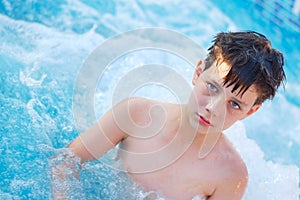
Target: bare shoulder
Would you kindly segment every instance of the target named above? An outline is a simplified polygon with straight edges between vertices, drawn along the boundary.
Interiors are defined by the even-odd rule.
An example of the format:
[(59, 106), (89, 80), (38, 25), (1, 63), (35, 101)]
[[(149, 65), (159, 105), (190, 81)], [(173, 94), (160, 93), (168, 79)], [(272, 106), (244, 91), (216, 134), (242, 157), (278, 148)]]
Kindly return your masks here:
[(221, 158), (217, 160), (218, 167), (219, 165), (216, 180), (216, 185), (214, 194), (208, 199), (217, 199), (232, 200), (237, 199), (237, 200), (241, 199), (246, 188), (248, 180), (248, 173), (247, 168), (243, 160), (239, 154), (235, 149), (228, 139), (223, 135), (220, 142), (221, 143), (219, 149), (221, 153)]
[(128, 106), (128, 108), (133, 109), (132, 111), (136, 111), (141, 109), (150, 108), (151, 106), (163, 104), (162, 102), (156, 101), (151, 99), (140, 97), (129, 97), (131, 98), (124, 99), (121, 103)]
[(138, 113), (145, 112), (149, 111), (154, 105), (159, 105), (162, 103), (154, 100), (141, 97), (131, 97), (122, 101), (123, 106), (125, 106), (127, 107), (130, 114), (134, 114)]
[(139, 97), (133, 97), (127, 99), (123, 101), (123, 106), (127, 106), (127, 110), (130, 115), (131, 120), (138, 125), (142, 126), (146, 125), (152, 120), (156, 117), (162, 116), (166, 113), (168, 105), (168, 103), (158, 101), (150, 99)]
[(134, 119), (135, 114), (136, 116), (138, 113), (142, 113), (148, 111), (152, 104), (153, 106), (154, 102), (154, 101), (149, 99), (138, 97), (129, 97), (131, 98), (127, 98), (121, 101), (113, 107), (114, 111), (114, 112), (119, 113), (120, 111), (125, 112), (131, 117), (133, 117), (132, 119)]
[(222, 135), (221, 137), (223, 152), (224, 152), (224, 156), (222, 160), (222, 165), (223, 163), (224, 170), (226, 170), (226, 174), (223, 175), (233, 178), (231, 179), (245, 179), (245, 177), (248, 177), (248, 173), (247, 168), (242, 158), (230, 141), (229, 141), (225, 135)]

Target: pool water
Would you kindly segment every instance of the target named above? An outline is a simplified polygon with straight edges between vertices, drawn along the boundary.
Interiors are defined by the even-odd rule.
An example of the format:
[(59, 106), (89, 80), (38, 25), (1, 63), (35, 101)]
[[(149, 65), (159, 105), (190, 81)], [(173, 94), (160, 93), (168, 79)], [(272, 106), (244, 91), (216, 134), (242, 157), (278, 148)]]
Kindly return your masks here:
[[(49, 172), (50, 165), (49, 158), (80, 134), (74, 121), (72, 106), (75, 82), (79, 71), (89, 54), (108, 38), (129, 30), (146, 27), (162, 27), (177, 31), (189, 37), (205, 48), (209, 47), (214, 35), (220, 31), (253, 29), (266, 35), (273, 42), (273, 46), (285, 54), (287, 81), (285, 89), (281, 88), (273, 101), (266, 102), (263, 108), (244, 122), (239, 122), (226, 132), (244, 159), (248, 167), (250, 176), (249, 183), (244, 199), (250, 200), (255, 199), (299, 199), (300, 135), (300, 100), (299, 89), (300, 63), (299, 52), (300, 30), (296, 23), (289, 24), (283, 20), (274, 21), (274, 17), (285, 19), (286, 14), (273, 12), (261, 1), (236, 1), (229, 3), (225, 1), (198, 1), (168, 0), (160, 2), (152, 0), (123, 0), (117, 1), (83, 0), (26, 1), (0, 0), (0, 121), (0, 199), (51, 199), (51, 182)], [(146, 195), (121, 172), (115, 171), (100, 162), (93, 162), (83, 166), (81, 182), (73, 182), (73, 199), (83, 198), (88, 199), (142, 199)], [(174, 66), (187, 80), (191, 79), (193, 69), (183, 70), (184, 62), (175, 57), (159, 51), (141, 51), (125, 55), (111, 64), (110, 69), (103, 76), (95, 93), (97, 117), (111, 106), (112, 91), (120, 79), (129, 69), (149, 63), (149, 56), (153, 62)], [(138, 91), (137, 95), (169, 100), (175, 100), (163, 89), (155, 87)], [(289, 17), (298, 20), (300, 15), (290, 13)], [(102, 159), (104, 163), (110, 162), (111, 154)], [(124, 190), (113, 190), (122, 186)], [(292, 4), (296, 1), (288, 1)]]

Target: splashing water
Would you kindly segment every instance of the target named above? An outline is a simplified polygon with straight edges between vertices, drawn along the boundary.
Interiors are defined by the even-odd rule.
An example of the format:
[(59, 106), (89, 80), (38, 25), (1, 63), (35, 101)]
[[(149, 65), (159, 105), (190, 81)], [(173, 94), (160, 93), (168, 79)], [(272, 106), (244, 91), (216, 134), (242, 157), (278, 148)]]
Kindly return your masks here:
[[(169, 1), (157, 2), (149, 0), (145, 1), (108, 1), (104, 3), (96, 0), (30, 1), (20, 1), (6, 0), (0, 2), (0, 67), (1, 71), (0, 82), (0, 181), (0, 199), (48, 199), (52, 196), (50, 187), (55, 187), (51, 181), (51, 167), (64, 159), (75, 159), (63, 148), (80, 134), (75, 127), (72, 115), (72, 98), (74, 84), (79, 68), (90, 53), (107, 38), (121, 32), (140, 27), (151, 26), (167, 27), (183, 33), (197, 41), (202, 46), (207, 47), (213, 36), (220, 31), (240, 29), (235, 23), (215, 6), (207, 1)], [(299, 84), (295, 81), (287, 83), (286, 94), (280, 91), (279, 98), (275, 99), (275, 109), (271, 110), (271, 104), (267, 104), (258, 117), (249, 119), (246, 128), (243, 123), (239, 123), (226, 132), (239, 151), (248, 166), (249, 182), (244, 200), (259, 199), (287, 199), (294, 200), (299, 199), (299, 162), (298, 158), (300, 145), (298, 116), (300, 115), (299, 102), (299, 95), (295, 94)], [(112, 158), (109, 154), (99, 161), (84, 164), (80, 172), (80, 180), (74, 178), (66, 185), (56, 185), (58, 187), (70, 187), (70, 199), (146, 199), (154, 196), (160, 200), (159, 194), (155, 192), (145, 192), (134, 183), (126, 173), (113, 170), (104, 163)], [(182, 70), (183, 63), (176, 59), (153, 52), (143, 58), (142, 54), (130, 55), (113, 64), (114, 70), (102, 79), (110, 84), (100, 85), (97, 89), (95, 98), (99, 104), (95, 105), (99, 117), (110, 105), (110, 91), (114, 86), (114, 72), (125, 73), (128, 68), (145, 64), (149, 58), (160, 58), (169, 65)], [(164, 92), (158, 93), (152, 88), (140, 93), (152, 98), (171, 99)], [(290, 76), (299, 76), (299, 62), (287, 64)], [(288, 61), (295, 59), (300, 52), (287, 46)], [(192, 71), (183, 69), (182, 73), (187, 80), (191, 79)], [(258, 135), (256, 140), (249, 139), (246, 135), (253, 132)], [(55, 161), (48, 159), (60, 153), (66, 157), (57, 156)], [(283, 111), (287, 112), (284, 119), (277, 114)], [(292, 37), (287, 37), (293, 44)]]

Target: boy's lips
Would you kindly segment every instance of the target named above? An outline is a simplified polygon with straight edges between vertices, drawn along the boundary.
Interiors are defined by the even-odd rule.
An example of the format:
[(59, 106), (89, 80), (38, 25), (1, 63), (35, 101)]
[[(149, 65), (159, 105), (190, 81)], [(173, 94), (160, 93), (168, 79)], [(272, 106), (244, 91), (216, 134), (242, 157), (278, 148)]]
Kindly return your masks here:
[(210, 121), (209, 121), (201, 115), (198, 113), (197, 114), (197, 115), (199, 119), (199, 123), (204, 124), (206, 126), (210, 126), (211, 125)]

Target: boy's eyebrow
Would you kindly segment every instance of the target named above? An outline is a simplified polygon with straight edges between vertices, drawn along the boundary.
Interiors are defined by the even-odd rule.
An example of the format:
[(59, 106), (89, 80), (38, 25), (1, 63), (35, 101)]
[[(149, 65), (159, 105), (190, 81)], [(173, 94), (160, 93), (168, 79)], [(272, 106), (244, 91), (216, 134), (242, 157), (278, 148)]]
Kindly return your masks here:
[(222, 85), (218, 82), (214, 80), (212, 80), (212, 82), (216, 87), (217, 85), (218, 89), (223, 89)]
[(232, 99), (242, 105), (246, 106), (248, 105), (244, 102), (234, 97), (232, 97)]
[[(244, 102), (240, 100), (235, 97), (232, 97), (232, 99), (241, 105), (246, 106), (248, 105)], [(213, 80), (212, 83), (216, 85), (214, 86), (216, 86), (220, 89), (222, 89), (222, 86), (220, 85), (221, 84)]]

